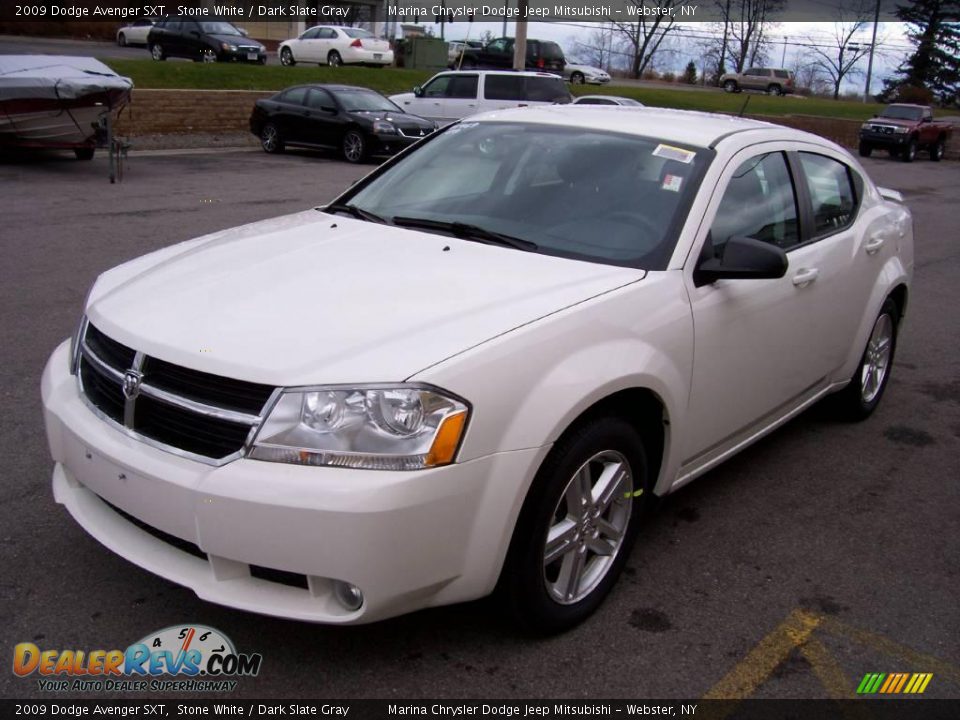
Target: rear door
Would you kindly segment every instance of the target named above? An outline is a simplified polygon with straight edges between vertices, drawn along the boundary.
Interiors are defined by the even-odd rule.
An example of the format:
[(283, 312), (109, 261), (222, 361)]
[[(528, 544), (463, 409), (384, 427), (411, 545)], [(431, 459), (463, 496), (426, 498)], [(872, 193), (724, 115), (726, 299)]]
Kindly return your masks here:
[(346, 120), (333, 97), (328, 91), (320, 88), (310, 88), (307, 94), (302, 123), (302, 138), (304, 142), (321, 145), (333, 146), (338, 144), (346, 124)]
[(525, 79), (523, 75), (500, 73), (487, 73), (484, 78), (483, 95), (479, 111), (486, 111), (527, 105), (524, 83)]
[(319, 62), (318, 38), (320, 30), (317, 26), (305, 31), (293, 44), (293, 51), (295, 59), (299, 62)]
[(308, 113), (306, 108), (307, 88), (303, 87), (294, 87), (283, 92), (276, 100), (276, 105), (269, 120), (277, 126), (283, 140), (293, 142), (309, 142), (310, 130), (306, 121)]

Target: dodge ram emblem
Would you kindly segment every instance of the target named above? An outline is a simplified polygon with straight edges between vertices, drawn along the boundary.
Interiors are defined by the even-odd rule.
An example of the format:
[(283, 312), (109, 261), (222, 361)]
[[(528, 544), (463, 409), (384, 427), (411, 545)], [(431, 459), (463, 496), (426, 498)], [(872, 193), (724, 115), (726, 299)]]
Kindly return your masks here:
[(122, 385), (122, 391), (125, 398), (129, 400), (133, 400), (139, 395), (143, 374), (133, 370), (127, 370), (124, 374)]

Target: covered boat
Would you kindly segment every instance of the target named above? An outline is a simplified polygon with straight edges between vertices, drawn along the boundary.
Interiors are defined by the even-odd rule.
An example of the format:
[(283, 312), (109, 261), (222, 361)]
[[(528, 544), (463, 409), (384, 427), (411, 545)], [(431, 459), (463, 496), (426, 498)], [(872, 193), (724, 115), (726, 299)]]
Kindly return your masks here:
[(50, 55), (0, 55), (0, 146), (74, 149), (78, 158), (87, 159), (93, 156), (98, 132), (103, 132), (109, 113), (118, 112), (129, 100), (133, 84), (129, 78), (119, 76), (106, 65), (92, 58)]

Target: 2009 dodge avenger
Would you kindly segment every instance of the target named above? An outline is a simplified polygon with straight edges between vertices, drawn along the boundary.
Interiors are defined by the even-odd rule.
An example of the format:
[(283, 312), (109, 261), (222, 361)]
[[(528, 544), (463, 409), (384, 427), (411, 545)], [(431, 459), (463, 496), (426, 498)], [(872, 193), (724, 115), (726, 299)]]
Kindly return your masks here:
[(91, 290), (77, 335), (53, 351), (41, 384), (56, 498), (90, 534), (124, 557), (215, 602), (256, 612), (326, 623), (361, 623), (493, 593), (529, 627), (558, 632), (595, 611), (623, 568), (651, 497), (674, 491), (828, 395), (852, 419), (871, 415), (888, 382), (913, 268), (912, 221), (896, 193), (876, 188), (850, 153), (816, 136), (751, 120), (651, 109), (548, 106), (490, 113), (450, 126), (385, 164), (328, 206), (221, 232), (166, 248), (103, 273)]

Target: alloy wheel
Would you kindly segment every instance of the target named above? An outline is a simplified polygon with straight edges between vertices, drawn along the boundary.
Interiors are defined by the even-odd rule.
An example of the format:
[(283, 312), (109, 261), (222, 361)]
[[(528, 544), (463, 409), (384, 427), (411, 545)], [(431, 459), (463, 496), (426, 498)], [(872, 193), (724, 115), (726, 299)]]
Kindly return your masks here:
[(874, 401), (881, 391), (889, 368), (893, 343), (893, 320), (889, 314), (883, 313), (877, 319), (868, 342), (861, 370), (860, 386), (862, 402), (869, 404)]

